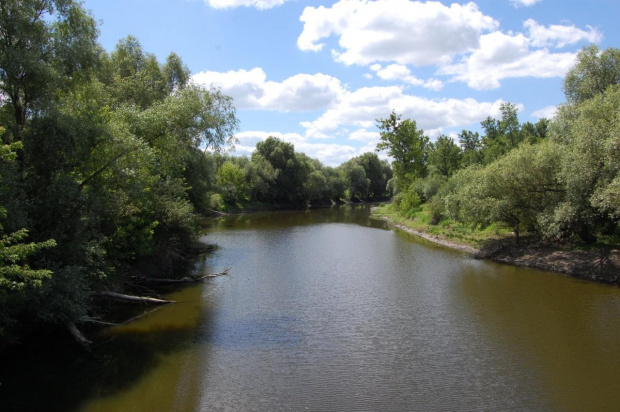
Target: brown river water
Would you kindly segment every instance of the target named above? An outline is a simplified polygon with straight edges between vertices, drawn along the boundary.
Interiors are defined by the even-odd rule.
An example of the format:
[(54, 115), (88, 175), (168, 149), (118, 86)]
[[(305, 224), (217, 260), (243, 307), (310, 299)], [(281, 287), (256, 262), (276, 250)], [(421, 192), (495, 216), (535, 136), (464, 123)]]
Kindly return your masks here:
[(177, 302), (127, 325), (106, 330), (89, 355), (74, 352), (64, 343), (0, 367), (0, 411), (290, 411), (620, 411), (620, 288), (581, 281), (556, 274), (480, 261), (462, 253), (441, 248), (406, 233), (389, 229), (384, 222), (371, 219), (367, 205), (307, 211), (263, 213), (231, 216), (206, 223), (203, 241), (221, 246), (215, 254), (196, 264), (196, 272), (213, 273), (231, 267), (229, 274), (170, 294)]

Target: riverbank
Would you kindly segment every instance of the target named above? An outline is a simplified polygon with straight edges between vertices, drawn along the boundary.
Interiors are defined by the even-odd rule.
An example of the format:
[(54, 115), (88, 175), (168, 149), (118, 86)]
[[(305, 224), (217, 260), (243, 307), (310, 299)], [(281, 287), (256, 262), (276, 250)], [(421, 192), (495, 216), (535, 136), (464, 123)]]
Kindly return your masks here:
[(430, 233), (423, 229), (424, 225), (417, 224), (415, 229), (406, 225), (407, 220), (396, 221), (391, 217), (383, 214), (375, 208), (373, 214), (375, 218), (386, 221), (389, 225), (398, 229), (418, 236), (440, 246), (469, 253), (476, 258), (483, 259), (516, 266), (533, 268), (560, 273), (576, 278), (612, 284), (620, 285), (620, 250), (606, 245), (601, 245), (585, 249), (534, 242), (526, 238), (521, 240), (521, 244), (516, 245), (513, 237), (505, 235), (494, 237), (490, 237), (484, 241), (478, 241), (476, 245), (442, 235)]

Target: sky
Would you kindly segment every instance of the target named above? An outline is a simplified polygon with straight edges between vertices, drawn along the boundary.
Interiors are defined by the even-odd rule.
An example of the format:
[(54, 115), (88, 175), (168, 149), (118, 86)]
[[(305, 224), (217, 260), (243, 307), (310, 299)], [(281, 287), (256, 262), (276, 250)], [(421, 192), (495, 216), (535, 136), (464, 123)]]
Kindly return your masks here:
[(620, 0), (481, 0), (474, 2), (383, 0), (344, 0), (323, 2), (300, 0), (84, 0), (83, 4), (100, 24), (100, 42), (107, 51), (112, 52), (119, 40), (129, 35), (137, 37), (144, 51), (155, 54), (162, 63), (171, 52), (178, 54), (192, 73), (192, 81), (207, 87), (216, 87), (233, 98), (240, 124), (235, 155), (250, 155), (258, 141), (274, 136), (294, 144), (295, 149), (334, 167), (362, 153), (374, 150), (379, 138), (376, 119), (387, 118), (393, 110), (405, 119), (412, 119), (433, 140), (442, 134), (456, 138), (460, 130), (480, 131), (480, 122), (489, 116), (498, 118), (500, 105), (505, 102), (516, 103), (520, 122), (536, 122), (542, 117), (552, 118), (555, 107), (565, 101), (562, 85), (565, 74), (574, 64), (577, 53), (586, 45), (595, 44), (600, 48), (620, 47)]

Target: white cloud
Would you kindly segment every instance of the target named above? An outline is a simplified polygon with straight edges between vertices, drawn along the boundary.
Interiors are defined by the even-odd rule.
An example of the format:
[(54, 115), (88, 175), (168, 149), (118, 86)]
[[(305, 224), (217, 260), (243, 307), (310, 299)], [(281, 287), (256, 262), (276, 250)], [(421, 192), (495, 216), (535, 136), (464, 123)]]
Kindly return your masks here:
[(272, 8), (281, 5), (290, 0), (205, 0), (207, 4), (214, 8), (219, 9), (243, 7), (254, 7), (261, 10)]
[[(404, 117), (416, 120), (418, 127), (434, 133), (440, 133), (444, 128), (457, 127), (464, 127), (480, 121), (489, 116), (495, 116), (499, 114), (499, 110), (502, 100), (498, 100), (494, 102), (479, 102), (473, 99), (439, 99), (435, 100), (404, 94), (402, 88), (394, 86), (390, 87), (378, 87), (362, 88), (355, 91), (345, 93), (334, 107), (327, 110), (316, 120), (308, 122), (302, 122), (302, 126), (306, 128), (306, 136), (313, 137), (318, 134), (335, 134), (342, 126), (352, 126), (367, 130), (375, 125), (375, 119), (387, 117), (393, 109)], [(370, 136), (359, 131), (351, 134), (351, 138), (359, 139)]]
[(345, 90), (337, 78), (319, 73), (314, 75), (306, 74), (298, 74), (288, 78), (281, 82), (268, 81), (265, 72), (260, 68), (254, 68), (249, 71), (243, 70), (223, 72), (201, 72), (191, 77), (195, 83), (208, 86), (212, 85), (221, 89), (224, 94), (233, 97), (236, 107), (240, 109), (257, 109), (287, 111), (310, 111), (323, 109), (335, 103)]
[(524, 26), (528, 31), (532, 46), (537, 47), (553, 47), (560, 48), (577, 43), (581, 41), (586, 41), (592, 43), (599, 43), (602, 39), (602, 34), (597, 30), (590, 26), (586, 26), (588, 30), (583, 30), (578, 28), (573, 25), (569, 26), (565, 25), (551, 25), (547, 27), (540, 25), (531, 18), (524, 22)]
[(537, 3), (543, 0), (511, 0), (511, 2), (515, 8), (522, 7), (528, 7), (532, 6)]
[(364, 128), (352, 132), (349, 136), (349, 140), (351, 140), (371, 143), (375, 143), (379, 141), (380, 136), (378, 132), (368, 131)]
[(477, 48), (481, 32), (498, 28), (498, 22), (480, 12), (476, 4), (471, 2), (464, 5), (452, 4), (449, 8), (438, 2), (424, 2), (401, 0), (341, 0), (329, 8), (323, 7), (306, 7), (300, 19), (304, 24), (304, 28), (297, 42), (299, 49), (307, 51), (319, 51), (326, 45), (321, 41), (333, 35), (339, 36), (340, 50), (333, 52), (334, 58), (348, 65), (355, 64), (365, 65), (375, 62), (395, 62), (402, 65), (409, 64), (416, 66), (449, 64), (454, 56)]
[(554, 118), (557, 111), (558, 107), (554, 105), (550, 106), (548, 106), (540, 109), (532, 113), (531, 116), (537, 118), (545, 118), (550, 119)]
[(507, 78), (530, 77), (542, 78), (563, 77), (574, 63), (576, 55), (575, 53), (551, 53), (546, 49), (530, 50), (530, 40), (522, 34), (505, 34), (498, 31), (482, 36), (480, 40), (480, 48), (458, 63), (440, 68), (438, 73), (453, 76), (453, 80), (466, 82), (470, 87), (480, 90), (486, 90), (500, 87), (500, 80)]
[(375, 64), (370, 67), (381, 80), (399, 80), (412, 85), (434, 90), (440, 90), (443, 88), (443, 84), (440, 80), (434, 79), (422, 80), (412, 75), (410, 70), (405, 65), (391, 64), (384, 68), (380, 64)]

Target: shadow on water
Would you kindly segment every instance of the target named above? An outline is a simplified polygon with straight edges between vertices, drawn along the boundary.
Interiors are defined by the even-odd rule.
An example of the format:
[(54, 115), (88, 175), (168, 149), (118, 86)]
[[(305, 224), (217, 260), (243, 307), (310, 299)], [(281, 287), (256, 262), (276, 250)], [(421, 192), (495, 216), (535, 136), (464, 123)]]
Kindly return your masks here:
[(285, 211), (249, 213), (249, 214), (228, 215), (220, 218), (206, 219), (204, 228), (210, 232), (229, 229), (241, 230), (245, 228), (255, 230), (275, 230), (297, 226), (307, 226), (311, 225), (335, 223), (356, 224), (361, 226), (389, 230), (388, 224), (384, 221), (368, 218), (369, 212), (374, 205), (368, 204), (360, 204), (358, 205), (335, 205), (330, 208)]
[[(159, 382), (160, 390), (174, 390), (180, 375), (185, 372), (182, 358), (174, 358), (196, 343), (198, 327), (209, 322), (211, 317), (211, 307), (201, 297), (203, 293), (203, 285), (196, 285), (169, 295), (179, 304), (169, 305), (129, 324), (108, 329), (97, 338), (90, 353), (82, 352), (69, 336), (61, 335), (42, 336), (37, 342), (30, 342), (0, 360), (0, 410), (4, 412), (102, 410), (96, 403), (106, 403), (144, 381), (155, 368), (161, 368), (163, 363), (172, 363), (174, 371), (169, 374), (170, 381)], [(143, 405), (123, 404), (121, 408), (110, 408), (104, 410), (146, 410)], [(195, 410), (191, 404), (174, 410)]]

